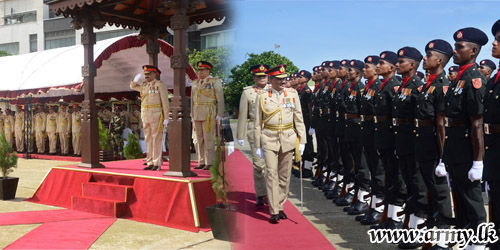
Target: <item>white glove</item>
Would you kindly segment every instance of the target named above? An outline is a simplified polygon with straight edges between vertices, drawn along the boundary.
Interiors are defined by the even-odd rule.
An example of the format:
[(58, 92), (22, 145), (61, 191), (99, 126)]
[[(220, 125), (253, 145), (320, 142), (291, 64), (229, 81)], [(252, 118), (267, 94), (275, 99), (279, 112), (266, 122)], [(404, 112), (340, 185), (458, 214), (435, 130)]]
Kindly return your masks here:
[(435, 175), (439, 177), (444, 177), (448, 174), (446, 170), (445, 165), (442, 161), (442, 159), (440, 159), (439, 163), (436, 168), (435, 171)]
[(299, 144), (299, 151), (302, 156), (305, 148), (305, 144)]
[(169, 120), (168, 119), (164, 119), (163, 123), (164, 127), (168, 127), (167, 126), (169, 122)]
[(244, 140), (237, 140), (237, 141), (240, 146), (244, 146), (245, 142)]
[(256, 155), (259, 156), (262, 160), (264, 157), (263, 152), (261, 148), (257, 148), (256, 151)]
[(221, 124), (222, 117), (218, 116), (216, 116), (216, 120), (219, 125)]
[(228, 156), (230, 156), (234, 151), (234, 142), (232, 141), (228, 143), (227, 142)]
[(471, 168), (468, 173), (468, 177), (471, 182), (481, 180), (483, 171), (483, 161), (473, 161), (473, 164)]
[(138, 82), (142, 75), (141, 73), (140, 73), (136, 75), (133, 81), (137, 83), (138, 83)]
[(311, 135), (315, 134), (315, 129), (314, 128), (310, 128), (308, 131), (308, 134)]

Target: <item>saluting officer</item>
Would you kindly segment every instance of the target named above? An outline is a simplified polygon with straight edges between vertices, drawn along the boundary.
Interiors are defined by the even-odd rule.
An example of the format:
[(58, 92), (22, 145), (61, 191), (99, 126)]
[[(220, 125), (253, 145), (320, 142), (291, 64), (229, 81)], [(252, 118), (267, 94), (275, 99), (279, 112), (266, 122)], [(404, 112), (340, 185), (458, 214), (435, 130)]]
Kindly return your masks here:
[[(500, 75), (498, 71), (497, 74), (489, 80), (486, 86), (486, 94), (484, 102), (484, 144), (485, 144), (483, 180), (487, 181), (487, 189), (489, 186), (489, 200), (490, 212), (489, 217), (494, 219), (495, 226), (497, 233), (500, 226), (500, 174), (498, 166), (500, 159)], [(500, 59), (500, 19), (493, 24), (492, 33), (494, 37), (493, 43), (492, 54), (493, 57)], [(490, 249), (500, 249), (500, 242), (497, 241)]]
[(265, 160), (256, 155), (254, 144), (254, 132), (255, 110), (255, 106), (256, 98), (259, 92), (260, 91), (267, 88), (268, 81), (266, 72), (269, 68), (269, 66), (264, 64), (258, 64), (249, 68), (253, 77), (254, 85), (245, 87), (240, 99), (239, 110), (239, 114), (237, 126), (237, 141), (240, 146), (244, 146), (244, 139), (246, 135), (252, 152), (254, 186), (256, 194), (256, 205), (260, 206), (264, 205), (264, 197), (266, 196), (265, 169)]
[(270, 208), (270, 223), (278, 223), (278, 219), (287, 219), (286, 215), (283, 210), (284, 205), (287, 200), (289, 191), (289, 185), (294, 149), (296, 153), (302, 154), (305, 147), (306, 140), (305, 131), (299, 97), (296, 91), (290, 88), (287, 89), (283, 88), (284, 80), (286, 76), (286, 65), (279, 65), (267, 71), (271, 85), (269, 89), (260, 91), (256, 101), (255, 128), (255, 142), (256, 152), (259, 157), (265, 158), (266, 164), (266, 182), (267, 192)]
[[(446, 178), (446, 170), (442, 158), (443, 147), (445, 138), (444, 115), (445, 107), (444, 96), (447, 90), (449, 84), (444, 71), (444, 68), (453, 54), (453, 49), (449, 43), (440, 39), (435, 39), (426, 44), (423, 68), (430, 74), (425, 84), (418, 89), (419, 93), (416, 101), (415, 114), (416, 137), (415, 142), (415, 158), (418, 164), (426, 189), (421, 190), (421, 197), (414, 199), (416, 206), (415, 216), (419, 216), (416, 224), (420, 224), (424, 214), (428, 214), (426, 224), (429, 229), (435, 227), (446, 230), (449, 226), (446, 221), (451, 221), (452, 215), (450, 193)], [(440, 238), (436, 248), (447, 249), (444, 234)], [(440, 176), (435, 176), (436, 172)], [(437, 217), (433, 216), (437, 212)]]
[(81, 156), (81, 109), (80, 105), (74, 103), (73, 108), (73, 112), (71, 115), (71, 119), (72, 123), (71, 127), (72, 133), (73, 156)]
[(458, 74), (458, 68), (460, 67), (456, 66), (450, 66), (448, 72), (448, 76), (447, 76), (450, 83), (455, 82), (456, 80), (456, 78)]
[(169, 107), (168, 90), (165, 84), (161, 81), (157, 79), (160, 76), (161, 72), (157, 67), (150, 65), (144, 65), (142, 68), (144, 72), (145, 80), (140, 85), (138, 82), (140, 74), (136, 75), (135, 79), (131, 82), (130, 87), (132, 89), (140, 92), (141, 100), (141, 119), (143, 124), (147, 153), (147, 165), (143, 170), (160, 170), (162, 163), (162, 135), (164, 127), (168, 125), (168, 113)]
[(25, 130), (24, 121), (24, 113), (23, 108), (21, 105), (17, 105), (17, 109), (16, 107), (17, 112), (15, 116), (15, 126), (14, 124), (15, 130), (15, 136), (16, 146), (17, 152), (24, 152), (24, 134)]
[[(482, 46), (486, 44), (488, 39), (485, 33), (478, 29), (470, 27), (458, 30), (454, 33), (455, 47), (453, 53), (453, 62), (459, 65), (457, 81), (450, 83), (450, 87), (445, 96), (446, 107), (445, 114), (445, 121), (446, 133), (443, 156), (443, 161), (448, 167), (452, 189), (456, 195), (459, 209), (456, 210), (456, 215), (457, 228), (463, 228), (467, 226), (475, 231), (479, 224), (486, 221), (486, 215), (482, 198), (480, 181), (482, 177), (483, 167), (483, 114), (484, 110), (483, 101), (485, 94), (485, 78), (479, 71), (475, 62)], [(480, 246), (472, 246), (480, 248)]]
[(481, 61), (480, 62), (479, 71), (484, 75), (487, 81), (489, 80), (491, 75), (496, 68), (496, 66), (494, 62), (488, 59), (486, 59)]
[(191, 90), (191, 115), (196, 133), (198, 161), (198, 166), (194, 169), (200, 169), (209, 170), (212, 164), (215, 153), (215, 144), (214, 140), (215, 134), (215, 122), (220, 123), (224, 113), (224, 98), (221, 80), (218, 78), (210, 76), (210, 72), (212, 69), (212, 64), (206, 61), (200, 61), (197, 63), (198, 75), (198, 79), (193, 82)]
[(60, 104), (61, 109), (58, 115), (57, 124), (57, 132), (59, 135), (60, 144), (61, 150), (61, 155), (65, 156), (68, 155), (69, 149), (69, 140), (71, 129), (71, 115), (66, 111), (67, 105), (66, 103), (61, 103), (61, 106)]

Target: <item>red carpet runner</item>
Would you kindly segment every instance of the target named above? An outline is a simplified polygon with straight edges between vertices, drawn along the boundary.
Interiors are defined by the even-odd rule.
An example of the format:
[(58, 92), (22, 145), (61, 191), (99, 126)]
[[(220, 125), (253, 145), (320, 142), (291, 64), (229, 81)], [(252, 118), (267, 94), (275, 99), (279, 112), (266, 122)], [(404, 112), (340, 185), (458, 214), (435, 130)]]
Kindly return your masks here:
[(237, 213), (235, 221), (236, 226), (230, 234), (232, 235), (232, 246), (234, 250), (243, 250), (284, 249), (288, 250), (295, 249), (313, 249), (318, 250), (322, 249), (329, 250), (335, 249), (329, 241), (287, 200), (284, 212), (288, 215), (288, 220), (280, 220), (279, 224), (273, 225), (268, 222), (269, 216), (269, 208), (266, 206), (258, 208), (255, 205), (255, 193), (253, 183), (253, 165), (238, 149), (234, 154), (227, 158), (226, 167), (227, 179), (230, 186), (230, 192), (229, 196), (231, 200), (237, 206)]

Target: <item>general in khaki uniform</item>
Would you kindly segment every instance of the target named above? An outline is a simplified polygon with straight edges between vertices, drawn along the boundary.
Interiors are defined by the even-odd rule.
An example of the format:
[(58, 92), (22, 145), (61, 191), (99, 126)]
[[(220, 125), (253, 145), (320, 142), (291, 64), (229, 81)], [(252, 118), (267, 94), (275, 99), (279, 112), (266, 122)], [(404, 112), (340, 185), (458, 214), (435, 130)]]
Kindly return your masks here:
[(23, 111), (21, 106), (19, 104), (17, 107), (17, 112), (15, 116), (15, 121), (14, 126), (15, 136), (16, 146), (17, 152), (24, 152), (24, 133), (25, 129), (24, 122), (24, 111)]
[(193, 82), (191, 93), (191, 115), (194, 125), (194, 129), (196, 133), (197, 150), (199, 166), (194, 168), (198, 169), (202, 168), (208, 170), (212, 164), (215, 153), (215, 144), (214, 140), (215, 134), (215, 121), (219, 123), (224, 113), (224, 101), (222, 85), (220, 80), (209, 75), (213, 65), (204, 61), (197, 62), (197, 65), (199, 78)]
[(269, 65), (259, 64), (250, 68), (255, 84), (256, 85), (244, 87), (240, 100), (239, 109), (239, 115), (237, 127), (237, 137), (238, 143), (243, 147), (245, 135), (247, 135), (253, 157), (253, 170), (254, 186), (257, 198), (256, 205), (260, 206), (264, 204), (263, 199), (266, 195), (265, 172), (265, 160), (257, 156), (255, 152), (254, 141), (254, 132), (255, 106), (256, 98), (259, 92), (260, 91), (267, 88), (267, 75), (265, 72), (269, 69)]
[(46, 147), (45, 140), (45, 135), (47, 116), (45, 112), (43, 110), (42, 106), (39, 106), (37, 110), (38, 110), (36, 115), (35, 116), (35, 122), (34, 120), (35, 127), (34, 127), (36, 143), (37, 151), (39, 154), (43, 154), (45, 151), (45, 145)]
[(49, 107), (49, 113), (46, 118), (46, 132), (48, 136), (49, 140), (49, 154), (55, 154), (56, 152), (57, 138), (57, 125), (58, 115), (54, 110), (54, 106)]
[(289, 191), (289, 185), (293, 156), (294, 151), (297, 152), (296, 157), (304, 151), (306, 140), (306, 136), (299, 96), (296, 90), (288, 88), (283, 88), (283, 79), (286, 75), (285, 65), (280, 65), (268, 70), (268, 74), (272, 87), (267, 90), (260, 91), (256, 99), (255, 128), (254, 132), (255, 140), (256, 153), (260, 158), (265, 158), (266, 164), (266, 185), (271, 217), (270, 223), (278, 223), (278, 220), (287, 218), (283, 210), (283, 206), (287, 199)]
[(14, 117), (12, 114), (10, 109), (6, 109), (6, 115), (4, 119), (4, 131), (7, 142), (12, 146), (13, 146), (13, 140), (14, 126), (15, 120), (14, 122)]
[(71, 116), (66, 110), (67, 105), (65, 104), (61, 104), (61, 109), (58, 116), (57, 123), (57, 131), (59, 135), (60, 144), (61, 150), (61, 155), (68, 155), (69, 149), (69, 140), (71, 129), (72, 122), (71, 120)]
[(73, 105), (74, 109), (73, 113), (71, 115), (71, 120), (72, 140), (73, 152), (74, 156), (80, 156), (81, 154), (81, 108), (78, 104), (74, 104), (76, 105)]
[(143, 124), (147, 153), (147, 167), (143, 168), (146, 170), (160, 170), (162, 163), (162, 134), (164, 127), (168, 125), (168, 112), (169, 108), (168, 89), (164, 83), (156, 79), (156, 76), (161, 74), (161, 72), (157, 67), (149, 65), (144, 65), (143, 68), (146, 80), (140, 85), (137, 84), (138, 77), (131, 82), (130, 87), (132, 89), (140, 92), (141, 100), (141, 119)]

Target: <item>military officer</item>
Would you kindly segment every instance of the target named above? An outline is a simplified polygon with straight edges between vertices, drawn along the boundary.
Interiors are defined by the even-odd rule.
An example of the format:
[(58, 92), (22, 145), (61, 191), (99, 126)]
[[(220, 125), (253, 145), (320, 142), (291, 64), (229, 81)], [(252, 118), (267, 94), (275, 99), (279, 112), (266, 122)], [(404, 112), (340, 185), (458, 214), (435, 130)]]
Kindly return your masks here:
[(135, 104), (133, 104), (132, 107), (132, 111), (130, 114), (129, 122), (130, 126), (131, 129), (136, 136), (139, 136), (140, 132), (140, 123), (141, 125), (140, 118), (141, 114), (139, 110), (139, 106)]
[(244, 146), (244, 138), (247, 136), (253, 156), (252, 160), (253, 162), (253, 170), (254, 186), (256, 194), (256, 205), (260, 206), (264, 205), (264, 199), (266, 195), (265, 172), (265, 160), (259, 157), (255, 154), (254, 139), (255, 104), (258, 93), (260, 91), (267, 88), (267, 83), (268, 81), (266, 72), (269, 68), (269, 66), (264, 64), (258, 64), (249, 68), (255, 84), (244, 88), (240, 99), (238, 123), (237, 128), (237, 141), (240, 146)]
[(119, 107), (120, 111), (120, 115), (123, 119), (124, 117), (124, 124), (125, 128), (128, 128), (130, 123), (129, 124), (130, 118), (130, 112), (128, 112), (126, 104), (120, 104)]
[(23, 108), (21, 105), (17, 105), (16, 109), (17, 111), (16, 115), (15, 116), (15, 121), (14, 126), (16, 146), (17, 152), (24, 152), (25, 148), (24, 147), (24, 131), (25, 133), (24, 114)]
[(55, 106), (50, 106), (49, 109), (49, 113), (46, 118), (46, 131), (48, 136), (49, 142), (49, 154), (53, 155), (56, 154), (57, 137), (58, 127), (57, 125), (58, 121), (58, 116), (56, 112), (55, 114)]
[[(398, 214), (403, 210), (402, 207), (406, 198), (406, 192), (404, 184), (394, 151), (395, 150), (394, 141), (394, 134), (392, 122), (392, 112), (394, 105), (393, 101), (400, 84), (395, 75), (396, 65), (398, 58), (397, 54), (391, 51), (385, 51), (380, 54), (380, 59), (377, 65), (377, 71), (384, 79), (379, 88), (375, 93), (374, 100), (375, 144), (375, 148), (379, 153), (384, 169), (386, 177), (385, 182), (385, 195), (384, 204), (386, 204), (387, 214), (388, 219), (379, 225), (371, 228), (398, 229), (402, 227), (402, 217)], [(372, 213), (372, 217), (361, 221), (362, 224), (372, 224), (377, 223), (376, 219), (381, 217), (376, 211)], [(383, 204), (377, 203), (376, 206), (380, 209)]]
[(73, 112), (71, 115), (71, 123), (72, 138), (73, 156), (81, 156), (81, 109), (80, 105), (74, 103), (73, 108)]
[(158, 81), (161, 72), (157, 67), (149, 65), (144, 65), (143, 68), (145, 77), (145, 81), (139, 85), (138, 81), (141, 75), (137, 75), (130, 85), (130, 88), (140, 92), (141, 98), (141, 119), (143, 124), (147, 153), (147, 166), (143, 170), (160, 170), (162, 163), (162, 134), (164, 129), (168, 124), (168, 113), (169, 107), (168, 90), (165, 84), (159, 80)]
[(47, 117), (44, 111), (43, 112), (43, 108), (41, 105), (37, 107), (37, 112), (35, 115), (34, 119), (35, 129), (34, 127), (36, 143), (37, 151), (39, 154), (43, 154), (45, 151), (45, 132), (47, 123), (46, 120)]
[[(312, 97), (312, 91), (307, 84), (312, 76), (310, 72), (306, 70), (301, 70), (297, 75), (297, 80), (298, 86), (296, 90), (299, 95), (303, 117), (304, 123), (307, 132), (311, 128), (312, 110), (312, 105), (311, 101)], [(314, 148), (312, 135), (308, 133), (306, 136), (306, 141), (307, 141), (303, 155), (301, 156), (302, 162), (302, 168), (299, 170), (302, 171), (302, 178), (309, 178), (313, 176), (312, 167), (312, 163), (314, 160)], [(300, 172), (298, 172), (297, 177), (300, 177)]]
[(61, 149), (61, 155), (66, 156), (68, 155), (69, 151), (69, 141), (71, 130), (71, 126), (72, 122), (71, 119), (71, 115), (66, 111), (67, 107), (67, 103), (61, 103), (60, 106), (60, 111), (58, 115), (57, 122), (57, 132), (59, 136), (60, 145)]
[(479, 71), (484, 75), (487, 81), (491, 78), (490, 77), (495, 69), (496, 69), (496, 66), (494, 62), (488, 59), (487, 59), (480, 61)]
[(193, 82), (191, 93), (191, 115), (196, 133), (198, 159), (199, 165), (194, 169), (201, 169), (208, 170), (212, 164), (215, 150), (214, 135), (215, 137), (215, 122), (220, 123), (224, 113), (224, 98), (221, 80), (217, 78), (210, 76), (210, 72), (213, 67), (211, 63), (204, 61), (199, 61), (197, 64), (199, 78)]
[(12, 146), (13, 146), (13, 138), (15, 121), (14, 117), (12, 114), (12, 113), (11, 109), (7, 108), (6, 110), (6, 114), (4, 120), (4, 132), (8, 143)]
[(111, 111), (111, 106), (104, 106), (104, 108), (102, 110), (102, 115), (101, 120), (103, 127), (108, 128), (109, 128), (109, 124), (113, 115), (113, 113)]
[(286, 65), (279, 65), (267, 71), (271, 85), (270, 89), (261, 91), (256, 99), (255, 130), (254, 130), (256, 153), (260, 158), (265, 158), (266, 164), (266, 182), (267, 192), (270, 208), (270, 223), (278, 223), (278, 219), (287, 219), (286, 215), (283, 210), (284, 203), (286, 202), (288, 196), (292, 162), (294, 149), (296, 153), (302, 154), (305, 147), (306, 140), (305, 129), (298, 93), (293, 89), (287, 89), (283, 88), (284, 80), (286, 76)]
[(121, 158), (123, 155), (123, 140), (122, 135), (125, 128), (125, 117), (121, 115), (121, 109), (119, 105), (115, 105), (114, 110), (114, 114), (112, 118), (109, 126), (109, 130), (111, 137), (112, 143), (112, 147), (116, 157), (119, 155)]
[[(416, 207), (415, 216), (419, 216), (422, 218), (417, 218), (416, 224), (419, 224), (424, 219), (422, 215), (427, 214), (427, 219), (426, 224), (428, 228), (437, 227), (443, 229), (450, 228), (445, 221), (451, 221), (452, 215), (451, 206), (450, 191), (448, 187), (446, 177), (440, 177), (435, 175), (436, 171), (446, 171), (442, 158), (442, 154), (445, 137), (444, 116), (445, 105), (444, 98), (447, 89), (448, 81), (444, 72), (444, 68), (453, 54), (453, 49), (449, 43), (440, 39), (429, 41), (425, 48), (426, 54), (424, 57), (423, 67), (430, 75), (424, 86), (418, 88), (419, 92), (416, 102), (415, 113), (416, 138), (415, 141), (415, 158), (418, 164), (426, 189), (421, 190), (418, 198), (414, 199)], [(447, 249), (448, 246), (442, 237), (435, 248), (440, 249)], [(437, 211), (438, 217), (436, 221), (434, 215)]]
[[(478, 225), (486, 221), (486, 215), (481, 194), (481, 186), (480, 181), (482, 177), (483, 167), (483, 114), (484, 110), (483, 101), (485, 94), (485, 78), (480, 72), (475, 62), (482, 46), (486, 44), (488, 40), (487, 36), (481, 30), (470, 27), (458, 30), (454, 33), (455, 47), (453, 53), (453, 62), (459, 65), (458, 75), (455, 82), (450, 83), (450, 87), (445, 96), (446, 107), (445, 114), (445, 121), (446, 133), (443, 156), (443, 161), (448, 167), (452, 189), (456, 195), (456, 200), (460, 208), (456, 212), (457, 228), (463, 228), (467, 226), (475, 230)], [(472, 246), (483, 250), (485, 246)]]
[[(495, 220), (489, 222), (495, 222), (495, 228), (497, 232), (500, 227), (500, 175), (498, 169), (498, 162), (500, 162), (500, 158), (498, 152), (500, 152), (500, 74), (498, 71), (488, 82), (486, 89), (486, 96), (484, 102), (484, 141), (485, 146), (483, 179), (487, 182), (486, 186), (489, 196), (489, 217)], [(493, 57), (500, 59), (500, 19), (493, 24), (492, 33), (494, 37), (492, 52)], [(490, 246), (490, 249), (500, 249), (500, 242), (496, 242), (494, 245)]]
[(451, 66), (450, 68), (449, 66), (448, 72), (448, 76), (447, 76), (450, 83), (455, 82), (456, 78), (458, 74), (458, 68), (460, 67), (456, 66)]

